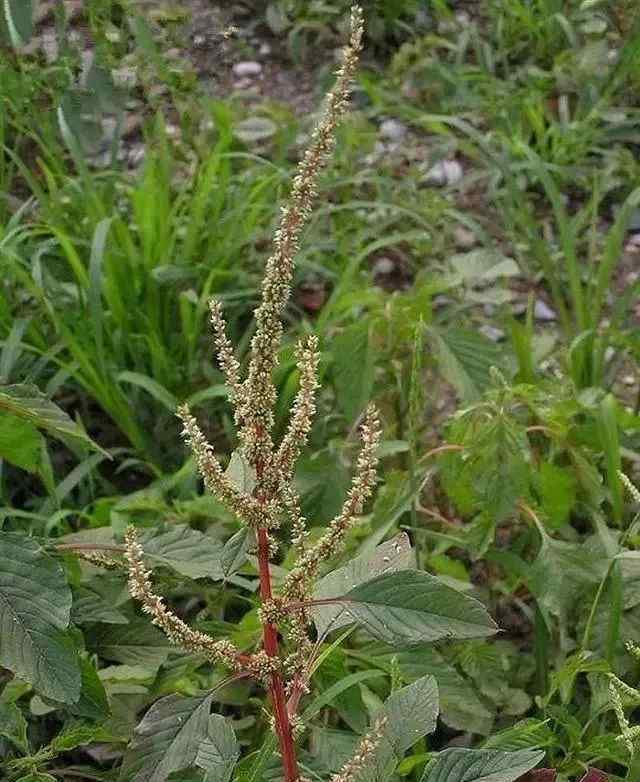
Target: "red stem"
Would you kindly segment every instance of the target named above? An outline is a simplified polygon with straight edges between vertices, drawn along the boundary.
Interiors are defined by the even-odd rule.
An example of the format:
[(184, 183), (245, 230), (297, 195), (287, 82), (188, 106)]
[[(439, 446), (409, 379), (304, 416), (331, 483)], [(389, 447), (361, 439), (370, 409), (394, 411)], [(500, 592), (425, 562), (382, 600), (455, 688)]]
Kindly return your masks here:
[[(278, 736), (286, 782), (298, 782), (299, 774), (289, 714), (287, 707), (283, 680), (279, 671), (274, 671), (271, 675), (270, 693), (273, 704), (276, 731)], [(264, 528), (258, 528), (257, 532), (258, 544), (258, 555), (261, 597), (263, 602), (270, 600), (272, 596), (271, 575), (270, 571), (268, 531)], [(263, 640), (265, 653), (271, 657), (279, 657), (279, 645), (277, 628), (271, 623), (263, 622)]]

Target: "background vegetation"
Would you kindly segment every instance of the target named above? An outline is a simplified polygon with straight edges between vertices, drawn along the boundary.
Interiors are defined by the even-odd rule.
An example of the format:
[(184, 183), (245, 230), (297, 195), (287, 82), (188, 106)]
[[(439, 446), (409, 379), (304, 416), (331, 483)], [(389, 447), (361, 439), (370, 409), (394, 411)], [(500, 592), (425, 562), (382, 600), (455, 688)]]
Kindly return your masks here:
[[(303, 239), (278, 375), (280, 428), (296, 391), (294, 340), (310, 331), (321, 336), (321, 411), (296, 479), (306, 515), (322, 525), (338, 511), (349, 480), (357, 422), (368, 399), (378, 402), (384, 422), (383, 464), (374, 503), (350, 535), (348, 558), (366, 554), (401, 531), (409, 533), (422, 567), (482, 600), (502, 631), (495, 639), (414, 648), (399, 653), (356, 632), (327, 649), (314, 676), (323, 696), (308, 703), (307, 763), (313, 779), (330, 779), (391, 691), (431, 673), (440, 689), (441, 714), (436, 733), (408, 748), (397, 777), (419, 781), (431, 752), (450, 746), (543, 750), (559, 781), (577, 780), (590, 768), (602, 769), (612, 781), (640, 779), (634, 720), (640, 671), (627, 642), (640, 642), (640, 508), (620, 473), (639, 484), (640, 416), (640, 273), (640, 11), (633, 0), (480, 0), (476, 2), (379, 0), (364, 5), (369, 30), (352, 113), (340, 131), (335, 160), (322, 180), (320, 204)], [(73, 594), (71, 624), (59, 641), (76, 650), (82, 693), (70, 704), (59, 682), (23, 681), (0, 651), (0, 751), (8, 779), (117, 779), (123, 753), (144, 710), (166, 694), (195, 695), (223, 680), (220, 671), (193, 655), (175, 653), (128, 599), (124, 575), (77, 562), (64, 551), (67, 543), (119, 541), (130, 523), (154, 540), (161, 591), (192, 626), (226, 633), (245, 652), (260, 644), (255, 556), (237, 537), (237, 523), (203, 492), (180, 438), (175, 405), (187, 399), (219, 453), (230, 455), (235, 446), (223, 378), (212, 362), (206, 303), (213, 294), (223, 300), (234, 340), (245, 349), (252, 335), (251, 316), (278, 209), (335, 63), (349, 2), (145, 2), (130, 0), (40, 3), (5, 0), (2, 19), (0, 143), (0, 421), (2, 557), (22, 534), (24, 552), (43, 550), (64, 570)], [(215, 691), (216, 711), (230, 718), (243, 751), (238, 780), (271, 779), (268, 762), (255, 773), (256, 752), (268, 745), (269, 722), (250, 683), (238, 682)], [(0, 578), (0, 607), (12, 584)]]

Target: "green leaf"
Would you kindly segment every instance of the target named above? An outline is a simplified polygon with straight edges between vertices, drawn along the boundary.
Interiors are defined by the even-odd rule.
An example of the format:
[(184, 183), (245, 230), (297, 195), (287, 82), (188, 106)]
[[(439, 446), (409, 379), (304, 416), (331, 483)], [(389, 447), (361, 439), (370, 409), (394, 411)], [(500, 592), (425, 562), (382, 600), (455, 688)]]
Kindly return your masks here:
[(208, 736), (199, 746), (194, 764), (206, 771), (205, 782), (228, 782), (231, 777), (239, 755), (239, 751), (234, 731), (227, 719), (220, 715), (213, 714), (209, 720)]
[(490, 367), (506, 370), (504, 358), (504, 346), (498, 346), (482, 334), (476, 331), (455, 328), (437, 329), (430, 327), (429, 331), (434, 337), (440, 368), (446, 380), (452, 384), (464, 402), (476, 401), (490, 385)]
[(442, 655), (431, 646), (423, 645), (398, 652), (388, 653), (378, 660), (389, 665), (391, 660), (399, 667), (403, 677), (413, 679), (429, 674), (433, 675), (437, 681), (439, 692), (441, 719), (447, 725), (457, 730), (487, 735), (491, 729), (493, 721), (493, 714), (479, 697), (468, 678), (463, 678), (459, 671), (444, 659)]
[[(316, 600), (341, 596), (358, 585), (370, 579), (372, 576), (409, 568), (415, 563), (415, 555), (411, 547), (410, 541), (406, 533), (400, 533), (391, 540), (385, 542), (376, 548), (372, 554), (362, 555), (348, 562), (345, 566), (330, 573), (317, 583), (314, 596)], [(323, 635), (328, 632), (352, 623), (353, 619), (343, 605), (328, 605), (314, 608), (312, 613), (319, 635)]]
[(0, 532), (0, 664), (12, 671), (17, 676), (32, 684), (42, 695), (63, 703), (74, 703), (80, 695), (81, 679), (78, 657), (72, 640), (65, 631), (69, 625), (72, 597), (64, 572), (59, 563), (44, 553), (40, 546), (31, 538), (14, 533)]
[(120, 773), (120, 779), (127, 782), (162, 782), (173, 772), (191, 767), (195, 764), (201, 744), (209, 738), (211, 695), (188, 698), (178, 695), (170, 695), (158, 701), (151, 707), (135, 730), (133, 738), (124, 758)]
[(549, 726), (549, 720), (541, 720), (530, 718), (521, 721), (512, 726), (492, 735), (483, 744), (484, 749), (497, 749), (505, 751), (512, 751), (526, 749), (537, 749), (554, 745), (557, 741), (552, 730)]
[(63, 411), (43, 394), (39, 390), (37, 386), (22, 384), (18, 385), (0, 386), (0, 411), (28, 421), (35, 426), (48, 432), (59, 439), (70, 437), (80, 440), (85, 444), (109, 457), (111, 456), (90, 439), (84, 430), (79, 426)]
[(573, 471), (565, 467), (559, 467), (548, 462), (544, 462), (540, 467), (539, 476), (540, 491), (543, 509), (554, 527), (559, 527), (566, 523), (576, 500), (577, 484)]
[(276, 739), (273, 732), (269, 731), (266, 736), (259, 750), (244, 758), (240, 762), (237, 767), (236, 772), (235, 782), (261, 782), (264, 778), (264, 773), (270, 764), (276, 749)]
[(15, 782), (58, 782), (57, 778), (45, 773), (33, 772), (18, 778)]
[(333, 371), (337, 402), (348, 420), (355, 420), (362, 412), (372, 395), (375, 368), (369, 334), (370, 325), (368, 319), (363, 319), (343, 331), (332, 341)]
[(344, 596), (345, 611), (349, 613), (354, 621), (364, 626), (368, 632), (378, 639), (395, 646), (411, 645), (445, 639), (486, 637), (497, 632), (497, 627), (480, 602), (445, 584), (439, 579), (427, 573), (414, 570), (403, 570), (379, 576), (353, 589)]
[(387, 726), (385, 734), (392, 744), (397, 754), (403, 753), (424, 736), (430, 734), (435, 730), (439, 711), (439, 700), (437, 683), (433, 676), (425, 676), (391, 694), (384, 705), (384, 713), (387, 719)]
[(249, 143), (263, 141), (270, 138), (276, 134), (278, 129), (277, 125), (270, 118), (257, 116), (250, 117), (237, 123), (234, 128), (234, 133), (242, 142)]
[(452, 266), (463, 281), (483, 283), (491, 282), (502, 277), (511, 277), (520, 275), (519, 267), (513, 259), (495, 250), (489, 249), (476, 249), (468, 252), (453, 255), (450, 260)]
[(437, 684), (432, 676), (426, 676), (405, 687), (393, 692), (385, 702), (379, 716), (385, 717), (385, 725), (381, 739), (362, 771), (354, 777), (359, 782), (382, 782), (391, 778), (405, 751), (422, 738), (435, 730), (439, 708)]
[(71, 723), (64, 728), (50, 743), (50, 749), (57, 753), (67, 752), (78, 747), (83, 746), (99, 741), (105, 741), (111, 738), (109, 733), (105, 731), (103, 727), (99, 725), (89, 725), (81, 723)]
[(169, 412), (174, 413), (178, 405), (177, 400), (171, 392), (155, 380), (147, 375), (131, 371), (123, 371), (118, 374), (117, 381), (121, 383), (127, 383), (141, 388), (164, 406)]
[(194, 579), (207, 577), (216, 580), (221, 580), (224, 576), (221, 565), (221, 559), (223, 547), (220, 542), (209, 536), (182, 524), (166, 524), (142, 532), (140, 540), (145, 556), (153, 563), (170, 567), (178, 573)]
[(441, 752), (433, 763), (426, 770), (421, 782), (514, 782), (521, 776), (536, 766), (544, 756), (544, 752), (531, 751), (505, 752), (494, 750), (477, 750), (454, 748)]
[(232, 453), (225, 473), (230, 482), (240, 491), (245, 493), (251, 495), (256, 485), (256, 473), (255, 469), (249, 462), (241, 449), (236, 449)]
[(575, 607), (575, 596), (599, 585), (607, 569), (607, 561), (603, 553), (585, 545), (556, 540), (544, 533), (539, 552), (529, 572), (529, 588), (543, 608), (552, 613), (560, 616)]
[(37, 429), (31, 422), (9, 415), (0, 413), (0, 457), (25, 470), (33, 473), (37, 472), (40, 462), (42, 443), (42, 437)]
[(30, 751), (27, 736), (27, 723), (21, 710), (15, 703), (0, 703), (0, 736), (7, 739), (24, 754), (28, 755)]
[(220, 565), (224, 580), (228, 578), (232, 575), (246, 562), (251, 538), (256, 536), (247, 528), (242, 528), (226, 541), (222, 550), (220, 558)]
[(104, 686), (95, 667), (89, 658), (85, 656), (80, 659), (81, 669), (81, 690), (78, 702), (72, 705), (70, 709), (74, 715), (97, 721), (106, 719), (110, 714), (109, 704)]
[(601, 402), (598, 410), (597, 419), (598, 432), (605, 458), (607, 482), (610, 493), (610, 498), (615, 522), (619, 525), (622, 519), (623, 501), (623, 494), (619, 474), (622, 469), (618, 426), (618, 404), (613, 394), (608, 394)]
[(98, 623), (115, 624), (126, 624), (128, 620), (124, 613), (118, 610), (101, 595), (89, 588), (81, 586), (73, 590), (73, 601), (71, 617), (74, 624)]
[(16, 49), (26, 45), (31, 39), (33, 32), (33, 0), (3, 0), (4, 17), (8, 29), (11, 42)]
[(87, 643), (103, 658), (131, 666), (140, 666), (155, 672), (166, 660), (173, 648), (163, 634), (152, 625), (146, 617), (132, 616), (127, 625), (111, 625), (97, 626), (95, 630), (86, 634)]

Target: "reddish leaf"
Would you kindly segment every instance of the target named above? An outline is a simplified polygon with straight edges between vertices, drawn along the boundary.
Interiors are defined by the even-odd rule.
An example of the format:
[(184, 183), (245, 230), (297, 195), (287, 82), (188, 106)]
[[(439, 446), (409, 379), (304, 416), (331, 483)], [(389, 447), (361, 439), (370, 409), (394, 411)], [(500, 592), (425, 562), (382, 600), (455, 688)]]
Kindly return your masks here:
[(590, 769), (583, 777), (579, 782), (608, 782), (608, 776), (603, 772), (597, 769)]
[(528, 772), (516, 782), (555, 782), (557, 773), (555, 769), (539, 769)]

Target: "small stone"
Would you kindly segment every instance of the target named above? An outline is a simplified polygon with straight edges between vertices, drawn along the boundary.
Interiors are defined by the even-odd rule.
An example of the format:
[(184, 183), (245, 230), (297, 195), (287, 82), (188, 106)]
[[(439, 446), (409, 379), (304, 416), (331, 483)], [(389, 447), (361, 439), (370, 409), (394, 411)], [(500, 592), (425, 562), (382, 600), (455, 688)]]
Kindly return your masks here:
[(130, 66), (126, 66), (118, 68), (112, 70), (112, 76), (114, 84), (118, 87), (129, 88), (136, 87), (138, 79), (137, 68)]
[(474, 233), (464, 226), (460, 225), (454, 229), (454, 239), (457, 249), (467, 250), (472, 248), (477, 244), (477, 239)]
[(505, 332), (500, 329), (489, 324), (483, 324), (479, 329), (480, 332), (490, 340), (493, 342), (498, 342), (505, 338)]
[(626, 252), (632, 254), (636, 254), (640, 253), (640, 232), (631, 232), (628, 237), (624, 248)]
[(47, 64), (51, 64), (57, 60), (59, 51), (57, 39), (55, 32), (46, 32), (41, 36), (42, 47)]
[(266, 57), (270, 55), (271, 53), (271, 47), (269, 43), (263, 42), (260, 46), (259, 50), (259, 54), (262, 56)]
[(94, 61), (94, 51), (89, 49), (82, 51), (81, 58), (81, 69), (80, 82), (82, 86), (86, 86), (87, 80)]
[(556, 320), (556, 314), (543, 300), (539, 299), (535, 301), (534, 310), (534, 317), (538, 320), (548, 322)]
[(135, 168), (139, 166), (143, 162), (145, 155), (145, 145), (142, 143), (139, 143), (132, 145), (128, 152), (127, 157), (127, 162), (130, 167)]
[(379, 128), (379, 135), (383, 138), (389, 141), (396, 142), (401, 141), (406, 135), (408, 131), (407, 127), (402, 123), (395, 119), (387, 119), (382, 122)]
[(635, 385), (636, 383), (636, 379), (634, 375), (628, 374), (630, 375), (625, 375), (623, 378), (623, 383), (627, 386), (631, 387)]
[(260, 63), (253, 61), (245, 61), (243, 62), (239, 62), (234, 65), (232, 70), (234, 75), (239, 78), (256, 77), (262, 73), (262, 66)]
[(425, 182), (428, 184), (441, 187), (454, 185), (461, 181), (464, 173), (461, 164), (455, 160), (441, 160), (429, 169), (425, 176)]
[(387, 275), (393, 272), (395, 268), (393, 260), (385, 256), (376, 260), (373, 266), (372, 270), (375, 275)]

